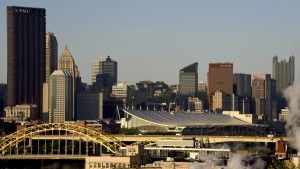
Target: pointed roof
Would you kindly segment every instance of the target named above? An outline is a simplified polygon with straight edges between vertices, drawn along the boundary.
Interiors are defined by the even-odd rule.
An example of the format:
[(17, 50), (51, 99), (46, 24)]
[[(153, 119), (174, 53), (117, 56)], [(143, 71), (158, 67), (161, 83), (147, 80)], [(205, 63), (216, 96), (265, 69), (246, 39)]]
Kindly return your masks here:
[(66, 45), (64, 50), (62, 54), (61, 54), (59, 59), (63, 59), (64, 57), (64, 59), (69, 58), (73, 60), (74, 60), (70, 52), (69, 51), (68, 46)]
[(278, 142), (277, 154), (278, 153), (285, 153), (286, 152), (285, 147), (282, 136)]
[(197, 73), (198, 71), (198, 62), (195, 62), (181, 69), (180, 72), (193, 72)]

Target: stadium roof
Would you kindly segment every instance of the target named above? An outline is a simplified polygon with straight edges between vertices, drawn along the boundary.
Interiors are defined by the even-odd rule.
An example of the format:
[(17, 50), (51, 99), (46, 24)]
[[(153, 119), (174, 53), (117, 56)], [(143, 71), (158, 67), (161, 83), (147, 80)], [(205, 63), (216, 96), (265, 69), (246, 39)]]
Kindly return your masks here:
[(253, 124), (228, 116), (229, 115), (210, 113), (201, 113), (179, 112), (175, 112), (157, 111), (135, 110), (124, 110), (125, 112), (126, 113), (139, 119), (152, 123), (165, 126), (211, 126), (209, 125), (216, 126), (222, 126), (226, 125), (230, 126), (237, 125), (253, 125)]

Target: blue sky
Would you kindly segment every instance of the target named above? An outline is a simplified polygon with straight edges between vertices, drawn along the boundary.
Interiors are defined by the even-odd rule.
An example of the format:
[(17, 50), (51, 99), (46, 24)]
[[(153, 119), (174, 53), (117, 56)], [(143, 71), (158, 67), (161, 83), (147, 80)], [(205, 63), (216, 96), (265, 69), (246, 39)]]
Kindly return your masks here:
[(6, 7), (11, 5), (33, 7), (41, 7), (46, 9), (46, 19), (47, 31), (53, 32), (57, 38), (59, 46), (58, 54), (61, 54), (66, 44), (73, 56), (81, 74), (83, 82), (91, 83), (91, 62), (97, 60), (100, 55), (109, 55), (118, 62), (118, 80), (133, 84), (141, 80), (164, 81), (169, 84), (178, 84), (179, 70), (189, 64), (199, 62), (199, 80), (207, 80), (208, 63), (219, 62), (234, 62), (234, 73), (247, 73), (251, 74), (260, 73), (272, 73), (272, 57), (277, 54), (280, 59), (288, 59), (289, 56), (294, 55), (296, 59), (296, 75), (298, 79), (300, 48), (300, 1), (296, 0), (283, 1), (271, 0), (253, 0), (249, 1), (243, 0), (228, 0), (224, 1), (210, 0), (205, 1), (197, 0), (149, 0), (145, 1), (135, 0), (109, 0), (105, 1), (95, 0), (84, 1), (80, 0), (51, 0), (47, 1), (31, 0), (14, 0), (6, 1), (0, 0), (0, 83), (6, 83), (7, 64), (6, 37)]

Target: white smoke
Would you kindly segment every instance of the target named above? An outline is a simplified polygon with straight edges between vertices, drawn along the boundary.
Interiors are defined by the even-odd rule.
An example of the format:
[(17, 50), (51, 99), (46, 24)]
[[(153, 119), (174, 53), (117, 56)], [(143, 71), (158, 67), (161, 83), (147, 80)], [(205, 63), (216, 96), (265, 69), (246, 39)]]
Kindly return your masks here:
[(190, 167), (190, 169), (209, 169), (216, 168), (214, 167), (220, 165), (221, 162), (223, 165), (223, 161), (221, 161), (216, 158), (212, 155), (210, 154), (203, 156), (199, 153), (198, 155), (200, 160), (204, 161), (202, 162), (204, 163), (197, 163), (197, 162), (192, 164)]
[(261, 169), (265, 168), (266, 164), (266, 162), (262, 160), (260, 156), (242, 156), (238, 154), (234, 154), (230, 160), (229, 160), (226, 168), (224, 169)]
[(291, 146), (299, 151), (300, 151), (300, 81), (297, 81), (291, 86), (287, 88), (284, 92), (284, 97), (287, 99), (289, 107), (289, 112), (287, 116), (287, 122), (285, 128), (286, 128), (287, 136), (290, 137), (290, 142)]

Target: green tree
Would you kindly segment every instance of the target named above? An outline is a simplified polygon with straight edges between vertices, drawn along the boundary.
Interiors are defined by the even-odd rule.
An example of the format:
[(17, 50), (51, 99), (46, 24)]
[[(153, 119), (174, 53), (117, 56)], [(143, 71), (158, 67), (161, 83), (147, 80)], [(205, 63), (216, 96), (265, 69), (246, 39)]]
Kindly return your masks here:
[(139, 134), (140, 133), (138, 129), (134, 128), (121, 128), (118, 134), (132, 135)]
[(135, 103), (137, 92), (137, 90), (136, 90), (134, 85), (130, 85), (132, 86), (127, 86), (127, 96), (126, 101), (127, 107), (131, 107), (133, 103), (133, 105), (137, 104)]
[(283, 161), (278, 160), (276, 157), (272, 157), (270, 162), (268, 166), (267, 165), (267, 169), (288, 169), (290, 168), (286, 166)]

